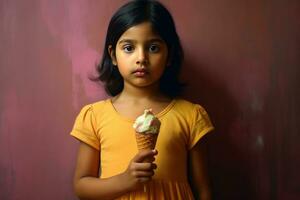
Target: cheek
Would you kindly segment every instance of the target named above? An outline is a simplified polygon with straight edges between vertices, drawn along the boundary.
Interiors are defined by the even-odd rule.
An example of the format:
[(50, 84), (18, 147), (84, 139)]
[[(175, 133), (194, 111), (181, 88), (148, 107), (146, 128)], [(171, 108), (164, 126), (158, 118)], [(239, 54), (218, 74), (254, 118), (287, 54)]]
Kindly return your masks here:
[(158, 68), (162, 69), (162, 70), (166, 67), (167, 63), (167, 56), (165, 55), (161, 55), (159, 56), (154, 59), (154, 65)]
[(165, 49), (163, 49), (161, 54), (158, 54), (156, 58), (156, 62), (160, 65), (167, 65), (168, 55), (168, 51)]
[(127, 75), (132, 72), (130, 71), (133, 69), (132, 64), (129, 57), (127, 57), (121, 56), (117, 57), (117, 66), (119, 70), (119, 71), (122, 76), (123, 77), (127, 76)]
[(118, 62), (127, 63), (131, 62), (133, 58), (133, 54), (131, 53), (126, 53), (121, 50), (117, 50), (116, 53), (116, 58)]
[(121, 54), (116, 54), (116, 58), (117, 64), (119, 68), (123, 68), (127, 66), (125, 65), (129, 65), (127, 64), (128, 62), (128, 58)]
[(164, 72), (164, 71), (166, 67), (166, 62), (162, 61), (155, 63), (155, 68), (154, 66), (153, 70), (154, 74), (153, 72), (152, 76), (157, 78), (161, 77)]
[(124, 76), (127, 72), (128, 71), (126, 65), (125, 66), (122, 62), (117, 64), (119, 65), (117, 66), (121, 75)]

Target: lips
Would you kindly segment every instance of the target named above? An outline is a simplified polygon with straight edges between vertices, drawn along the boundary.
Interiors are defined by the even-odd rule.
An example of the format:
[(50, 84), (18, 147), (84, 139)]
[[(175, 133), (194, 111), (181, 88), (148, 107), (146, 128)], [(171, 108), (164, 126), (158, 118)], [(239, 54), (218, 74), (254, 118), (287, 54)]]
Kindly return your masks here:
[(144, 68), (137, 68), (134, 72), (133, 70), (133, 74), (136, 76), (141, 77), (146, 75), (147, 73), (148, 75), (148, 70), (147, 70)]
[(139, 68), (135, 70), (134, 73), (139, 72), (145, 72), (146, 74), (147, 70), (144, 68)]

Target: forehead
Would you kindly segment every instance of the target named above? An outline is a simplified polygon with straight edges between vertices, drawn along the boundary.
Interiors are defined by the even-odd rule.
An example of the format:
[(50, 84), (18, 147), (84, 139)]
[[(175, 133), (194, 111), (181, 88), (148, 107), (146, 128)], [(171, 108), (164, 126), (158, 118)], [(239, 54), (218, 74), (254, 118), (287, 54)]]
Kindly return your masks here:
[(118, 42), (124, 39), (140, 41), (144, 41), (156, 39), (161, 39), (161, 37), (154, 31), (150, 22), (144, 22), (142, 23), (131, 27), (122, 34)]

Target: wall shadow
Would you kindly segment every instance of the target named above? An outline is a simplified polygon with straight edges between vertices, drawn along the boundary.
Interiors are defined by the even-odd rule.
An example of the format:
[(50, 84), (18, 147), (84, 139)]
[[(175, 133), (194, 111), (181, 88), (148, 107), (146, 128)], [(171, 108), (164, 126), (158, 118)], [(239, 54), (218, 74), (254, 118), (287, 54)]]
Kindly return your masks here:
[[(251, 180), (251, 173), (249, 173), (250, 167), (247, 152), (236, 145), (237, 138), (232, 138), (240, 133), (238, 132), (233, 132), (232, 127), (238, 117), (240, 112), (236, 101), (223, 83), (219, 80), (213, 74), (209, 74), (208, 70), (209, 66), (200, 63), (194, 60), (200, 60), (186, 57), (182, 73), (182, 79), (188, 84), (183, 95), (185, 98), (201, 105), (206, 109), (215, 127), (214, 132), (206, 137), (208, 149), (208, 161), (209, 173), (211, 178), (212, 186), (213, 199), (219, 200), (223, 199), (250, 200), (256, 199), (255, 196), (254, 185)], [(224, 64), (220, 67), (226, 67)]]

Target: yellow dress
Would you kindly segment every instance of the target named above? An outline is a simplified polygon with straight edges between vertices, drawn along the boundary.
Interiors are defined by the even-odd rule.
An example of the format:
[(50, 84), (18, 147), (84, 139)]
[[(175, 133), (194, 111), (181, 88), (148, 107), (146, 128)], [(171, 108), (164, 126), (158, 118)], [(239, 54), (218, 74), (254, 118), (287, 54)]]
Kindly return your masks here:
[[(161, 122), (161, 126), (156, 146), (158, 153), (155, 162), (157, 166), (155, 174), (150, 182), (146, 184), (146, 190), (140, 189), (117, 198), (121, 200), (140, 200), (149, 199), (157, 200), (180, 199), (185, 200), (194, 199), (187, 177), (187, 153), (197, 142), (200, 138), (213, 129), (213, 127), (205, 110), (200, 105), (191, 103), (185, 100), (179, 99), (175, 99), (162, 111), (156, 115)], [(130, 160), (136, 155), (138, 151), (133, 126), (134, 120), (123, 117), (116, 111), (110, 99), (106, 99), (83, 107), (76, 119), (71, 135), (85, 143), (100, 151), (100, 157), (101, 161), (100, 168), (100, 178), (107, 178), (124, 172), (127, 168)]]

